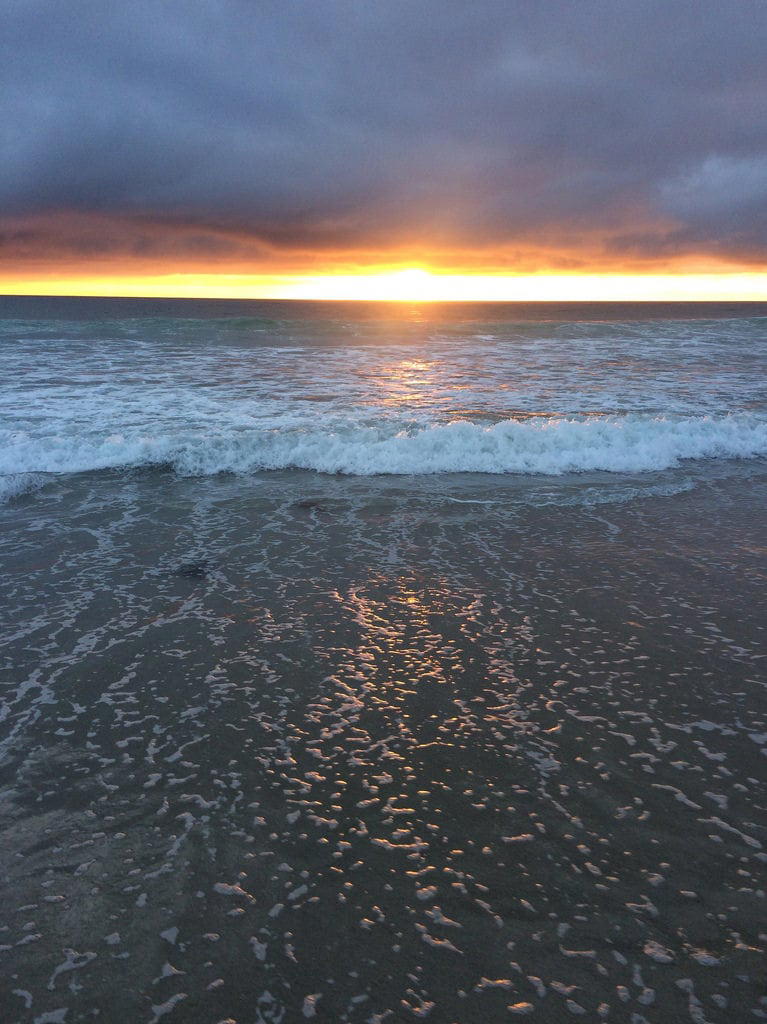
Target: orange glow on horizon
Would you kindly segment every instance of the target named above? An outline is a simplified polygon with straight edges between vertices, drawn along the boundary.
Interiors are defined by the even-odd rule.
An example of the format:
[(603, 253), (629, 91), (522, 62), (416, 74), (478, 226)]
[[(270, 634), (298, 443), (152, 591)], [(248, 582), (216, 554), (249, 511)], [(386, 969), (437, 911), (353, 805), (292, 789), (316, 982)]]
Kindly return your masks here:
[(0, 295), (32, 295), (250, 299), (288, 299), (350, 301), (431, 302), (466, 301), (767, 301), (767, 273), (750, 270), (690, 273), (531, 273), (522, 274), (444, 273), (413, 266), (353, 273), (255, 275), (239, 273), (189, 273), (93, 276), (82, 274), (0, 278)]

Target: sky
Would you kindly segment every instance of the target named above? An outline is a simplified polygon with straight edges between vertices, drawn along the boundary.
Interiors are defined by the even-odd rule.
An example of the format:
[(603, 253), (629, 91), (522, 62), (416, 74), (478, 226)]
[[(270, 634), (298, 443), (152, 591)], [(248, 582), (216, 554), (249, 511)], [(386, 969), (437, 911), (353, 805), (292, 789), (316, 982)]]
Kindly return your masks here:
[(336, 293), (361, 276), (414, 294), (441, 281), (449, 293), (468, 280), (494, 282), (498, 298), (527, 282), (556, 280), (577, 293), (578, 281), (613, 298), (606, 280), (642, 280), (648, 298), (691, 287), (697, 296), (767, 297), (767, 4), (762, 0), (604, 0), (148, 0), (112, 4), (97, 0), (2, 0), (0, 24), (0, 291), (120, 291), (127, 294), (292, 294), (308, 295), (332, 276)]

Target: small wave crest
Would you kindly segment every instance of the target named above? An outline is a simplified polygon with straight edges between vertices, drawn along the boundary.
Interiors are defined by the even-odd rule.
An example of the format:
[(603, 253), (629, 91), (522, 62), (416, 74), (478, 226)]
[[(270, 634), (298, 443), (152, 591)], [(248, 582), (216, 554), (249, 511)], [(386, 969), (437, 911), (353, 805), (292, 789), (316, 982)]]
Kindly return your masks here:
[(38, 474), (167, 465), (183, 476), (293, 469), (353, 475), (468, 473), (550, 475), (594, 471), (633, 473), (658, 471), (678, 466), (683, 460), (749, 458), (767, 454), (767, 422), (747, 415), (675, 418), (636, 416), (557, 417), (505, 420), (489, 426), (464, 420), (405, 429), (396, 422), (364, 427), (357, 419), (334, 423), (332, 429), (292, 425), (267, 429), (195, 430), (173, 435), (122, 434), (34, 438), (17, 436), (5, 440), (0, 456), (0, 496), (7, 498), (37, 485)]
[(0, 505), (23, 494), (36, 490), (43, 486), (45, 482), (45, 477), (37, 473), (9, 473), (0, 475)]

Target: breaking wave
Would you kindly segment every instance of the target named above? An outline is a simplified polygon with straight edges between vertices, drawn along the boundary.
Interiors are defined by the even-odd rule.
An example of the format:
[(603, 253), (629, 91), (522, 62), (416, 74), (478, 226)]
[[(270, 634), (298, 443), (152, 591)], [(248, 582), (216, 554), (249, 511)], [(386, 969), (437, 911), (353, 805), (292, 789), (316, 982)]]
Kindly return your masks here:
[(634, 415), (568, 418), (560, 416), (504, 420), (489, 426), (464, 420), (404, 429), (395, 422), (365, 427), (358, 419), (332, 423), (332, 429), (304, 424), (270, 429), (198, 429), (154, 436), (144, 433), (74, 435), (38, 438), (17, 434), (5, 437), (0, 456), (0, 500), (40, 485), (41, 475), (151, 466), (169, 466), (183, 476), (290, 469), (354, 475), (465, 473), (551, 475), (592, 471), (639, 473), (675, 468), (684, 460), (750, 458), (767, 454), (767, 421), (747, 414), (712, 417), (657, 417)]

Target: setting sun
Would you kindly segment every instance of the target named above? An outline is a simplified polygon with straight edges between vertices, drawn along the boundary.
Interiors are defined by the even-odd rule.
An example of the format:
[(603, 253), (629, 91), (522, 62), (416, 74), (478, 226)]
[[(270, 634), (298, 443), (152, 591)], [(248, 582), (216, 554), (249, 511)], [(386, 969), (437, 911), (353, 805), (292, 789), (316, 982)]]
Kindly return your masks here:
[(361, 275), (329, 275), (303, 278), (286, 285), (279, 297), (290, 298), (408, 301), (432, 301), (444, 298), (444, 285), (441, 278), (422, 268), (410, 267), (394, 271)]

